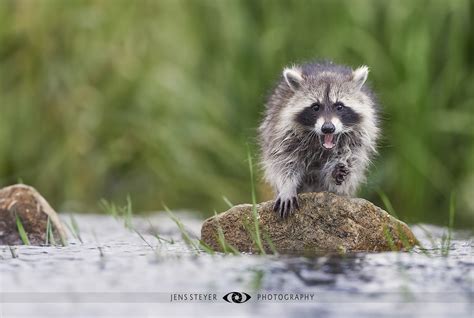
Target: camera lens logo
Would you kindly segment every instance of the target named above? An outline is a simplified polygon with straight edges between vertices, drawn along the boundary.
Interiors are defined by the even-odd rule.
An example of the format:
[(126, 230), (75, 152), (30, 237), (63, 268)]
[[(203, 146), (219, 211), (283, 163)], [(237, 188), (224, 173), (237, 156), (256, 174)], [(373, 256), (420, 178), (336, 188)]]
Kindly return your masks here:
[(244, 292), (230, 292), (224, 296), (223, 297), (224, 300), (229, 303), (244, 303), (248, 301), (251, 297), (250, 295)]

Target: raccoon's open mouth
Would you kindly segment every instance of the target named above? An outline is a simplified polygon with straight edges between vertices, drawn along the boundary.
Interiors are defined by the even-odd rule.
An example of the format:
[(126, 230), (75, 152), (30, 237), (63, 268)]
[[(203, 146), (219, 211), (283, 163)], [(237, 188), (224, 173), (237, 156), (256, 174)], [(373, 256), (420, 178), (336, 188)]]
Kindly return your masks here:
[(323, 147), (326, 149), (331, 149), (335, 147), (335, 141), (334, 134), (327, 134), (323, 135)]

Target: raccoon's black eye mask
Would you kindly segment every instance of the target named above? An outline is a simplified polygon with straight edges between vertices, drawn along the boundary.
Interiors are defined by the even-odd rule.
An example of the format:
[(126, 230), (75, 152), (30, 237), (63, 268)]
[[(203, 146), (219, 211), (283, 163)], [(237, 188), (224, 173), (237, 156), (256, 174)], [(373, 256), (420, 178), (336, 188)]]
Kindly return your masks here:
[(335, 117), (339, 118), (342, 124), (346, 126), (351, 126), (356, 124), (360, 122), (361, 118), (359, 114), (355, 112), (352, 108), (347, 106), (341, 102), (337, 102), (333, 104), (329, 107), (325, 106), (318, 102), (315, 102), (301, 111), (295, 118), (296, 122), (304, 126), (310, 127), (314, 126), (319, 117), (323, 116), (329, 119)]

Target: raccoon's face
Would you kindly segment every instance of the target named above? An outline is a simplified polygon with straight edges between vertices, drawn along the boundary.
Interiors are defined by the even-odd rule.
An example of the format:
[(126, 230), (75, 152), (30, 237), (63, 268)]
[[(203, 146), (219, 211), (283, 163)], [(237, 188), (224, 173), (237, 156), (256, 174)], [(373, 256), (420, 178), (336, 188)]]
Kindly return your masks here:
[(331, 149), (336, 146), (339, 134), (346, 133), (353, 130), (367, 117), (372, 117), (372, 100), (361, 89), (367, 78), (368, 70), (365, 66), (355, 70), (350, 74), (326, 72), (314, 75), (306, 76), (297, 68), (285, 69), (284, 78), (291, 89), (294, 93), (284, 110), (286, 118), (299, 128), (310, 133), (316, 133), (320, 136), (322, 146), (326, 149)]

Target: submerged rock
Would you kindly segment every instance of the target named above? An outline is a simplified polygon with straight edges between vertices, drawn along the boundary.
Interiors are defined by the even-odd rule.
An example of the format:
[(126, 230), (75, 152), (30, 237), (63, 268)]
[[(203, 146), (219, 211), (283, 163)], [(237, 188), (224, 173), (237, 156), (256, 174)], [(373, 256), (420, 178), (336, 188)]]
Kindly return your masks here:
[[(48, 218), (49, 216), (52, 236), (57, 243), (66, 243), (66, 235), (63, 226), (56, 213), (45, 199), (32, 187), (20, 184), (17, 184), (0, 189), (0, 245), (14, 245), (23, 244), (20, 237), (16, 220), (18, 216), (29, 240), (30, 244), (35, 245), (40, 245), (46, 243), (46, 237)], [(48, 241), (51, 242), (51, 237)]]
[[(259, 234), (263, 248), (267, 252), (275, 250), (281, 253), (299, 253), (297, 254), (325, 252), (368, 251), (387, 251), (407, 249), (418, 243), (417, 239), (406, 224), (396, 219), (380, 208), (365, 199), (345, 197), (326, 192), (319, 193), (306, 193), (299, 195), (299, 203), (300, 209), (286, 219), (281, 219), (273, 210), (273, 201), (264, 202), (256, 205)], [(231, 246), (241, 252), (256, 252), (260, 250), (256, 242), (256, 228), (254, 220), (253, 208), (252, 204), (241, 204), (233, 207), (227, 211), (207, 219), (202, 226), (201, 233), (201, 240), (210, 247), (218, 251), (223, 251)]]

